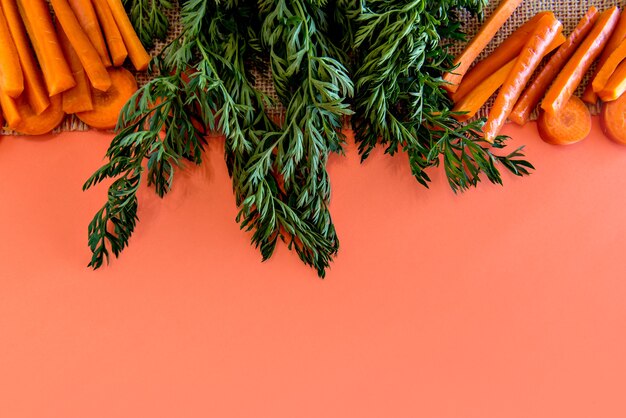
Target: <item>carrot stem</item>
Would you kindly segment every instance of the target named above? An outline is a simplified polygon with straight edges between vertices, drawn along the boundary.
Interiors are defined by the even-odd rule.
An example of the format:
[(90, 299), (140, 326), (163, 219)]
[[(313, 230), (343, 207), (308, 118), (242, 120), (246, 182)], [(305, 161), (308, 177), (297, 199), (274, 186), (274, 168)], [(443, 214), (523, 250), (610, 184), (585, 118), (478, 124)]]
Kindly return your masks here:
[(0, 89), (11, 97), (17, 97), (24, 91), (24, 81), (18, 53), (16, 46), (12, 38), (6, 17), (1, 7), (0, 10)]
[(93, 0), (94, 7), (104, 33), (113, 64), (115, 66), (121, 66), (124, 62), (128, 55), (128, 52), (119, 29), (116, 23), (110, 8), (106, 0)]
[(141, 71), (146, 70), (151, 59), (150, 55), (146, 51), (136, 33), (132, 25), (121, 1), (122, 0), (107, 0), (107, 2), (122, 36), (130, 58), (136, 70)]
[(581, 44), (556, 78), (554, 82), (547, 92), (541, 104), (541, 108), (550, 114), (555, 114), (567, 103), (592, 63), (600, 53), (606, 44), (616, 25), (619, 17), (619, 11), (615, 5), (600, 14), (598, 20), (589, 34)]
[(499, 5), (474, 37), (459, 56), (455, 59), (453, 64), (457, 67), (451, 72), (444, 74), (443, 78), (448, 84), (443, 87), (448, 91), (453, 92), (457, 90), (461, 81), (473, 62), (491, 40), (517, 7), (521, 4), (522, 0), (502, 0)]
[(92, 4), (91, 0), (68, 0), (71, 8), (73, 11), (80, 25), (98, 53), (105, 67), (109, 67), (112, 65), (96, 13)]
[(567, 39), (550, 59), (535, 79), (524, 91), (515, 105), (513, 110), (509, 116), (509, 119), (519, 125), (524, 125), (528, 120), (530, 115), (545, 93), (547, 89), (559, 72), (571, 57), (593, 27), (598, 18), (598, 12), (596, 8), (591, 6), (576, 27), (571, 33)]

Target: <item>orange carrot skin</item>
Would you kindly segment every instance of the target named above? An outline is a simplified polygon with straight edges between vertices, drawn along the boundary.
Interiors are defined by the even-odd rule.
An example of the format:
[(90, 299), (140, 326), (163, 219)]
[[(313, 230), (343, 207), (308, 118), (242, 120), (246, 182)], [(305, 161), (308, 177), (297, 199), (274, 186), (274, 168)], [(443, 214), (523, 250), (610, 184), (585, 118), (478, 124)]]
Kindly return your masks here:
[(48, 4), (45, 0), (17, 0), (18, 7), (19, 11), (32, 43), (42, 71), (48, 92), (50, 96), (58, 94), (74, 86), (75, 82), (72, 76), (68, 63), (66, 62), (56, 36), (49, 9)]
[(617, 67), (626, 56), (626, 40), (623, 40), (619, 45), (609, 56), (602, 66), (600, 66), (592, 82), (592, 90), (597, 93), (605, 88), (609, 79)]
[(498, 94), (483, 129), (485, 140), (489, 142), (493, 143), (525, 86), (545, 54), (546, 50), (562, 29), (561, 23), (552, 14), (542, 18), (537, 28), (529, 39), (527, 46), (522, 51), (510, 73)]
[(536, 27), (539, 20), (550, 12), (545, 11), (538, 13), (522, 25), (505, 40), (490, 54), (484, 59), (479, 62), (467, 72), (456, 91), (451, 93), (450, 96), (455, 103), (463, 99), (465, 95), (475, 88), (478, 83), (480, 83), (504, 65), (515, 58), (519, 53)]
[(74, 12), (76, 17), (87, 36), (98, 53), (105, 67), (109, 67), (112, 65), (98, 20), (93, 6), (91, 0), (68, 0), (71, 8)]
[(603, 90), (597, 92), (598, 96), (605, 102), (614, 101), (621, 97), (626, 90), (626, 61), (622, 61), (611, 76)]
[(5, 13), (11, 35), (16, 45), (24, 79), (24, 92), (27, 96), (30, 104), (37, 114), (41, 113), (48, 107), (50, 103), (43, 77), (30, 46), (27, 34), (18, 10), (15, 0), (0, 0), (0, 3)]
[(65, 55), (69, 63), (76, 81), (78, 85), (64, 92), (62, 96), (62, 108), (65, 113), (72, 114), (78, 112), (92, 110), (93, 105), (90, 85), (82, 65), (78, 56), (69, 42), (66, 35), (61, 26), (57, 26), (57, 32), (62, 44)]
[[(611, 53), (621, 42), (626, 36), (626, 13), (621, 12), (618, 22), (612, 34), (606, 44), (598, 60), (597, 68), (600, 68), (608, 58)], [(597, 102), (598, 98), (597, 94), (593, 91), (591, 80), (587, 85), (582, 96), (583, 101), (590, 104), (594, 104)]]
[(502, 0), (496, 9), (481, 28), (475, 37), (470, 42), (459, 56), (455, 59), (453, 64), (458, 66), (452, 72), (444, 74), (443, 80), (450, 84), (443, 85), (445, 89), (450, 92), (455, 92), (465, 74), (476, 58), (482, 51), (505, 22), (511, 15), (517, 7), (521, 4), (522, 0)]
[(601, 13), (596, 24), (577, 50), (563, 68), (546, 94), (541, 104), (541, 108), (550, 114), (555, 114), (565, 105), (577, 87), (592, 63), (600, 53), (606, 44), (616, 25), (619, 17), (619, 12), (616, 6), (613, 7)]
[(128, 52), (128, 54), (136, 70), (141, 71), (146, 70), (151, 59), (150, 55), (146, 51), (138, 37), (132, 25), (121, 1), (122, 0), (106, 0), (109, 6), (122, 36)]
[(540, 111), (537, 122), (538, 131), (543, 141), (555, 145), (570, 145), (581, 141), (587, 137), (591, 130), (592, 122), (589, 110), (583, 101), (576, 96), (572, 96), (560, 112), (554, 115), (549, 115), (544, 111)]
[(530, 115), (545, 93), (550, 84), (575, 52), (578, 47), (592, 29), (598, 18), (598, 12), (596, 8), (591, 6), (564, 43), (551, 58), (535, 79), (524, 91), (509, 116), (510, 120), (519, 125), (524, 125), (528, 120)]
[(111, 80), (107, 71), (98, 53), (95, 49), (82, 29), (67, 0), (49, 0), (52, 6), (58, 21), (66, 34), (72, 46), (78, 55), (88, 77), (93, 87), (102, 91), (106, 91), (111, 85)]
[(93, 4), (104, 33), (113, 64), (115, 66), (121, 66), (129, 55), (121, 34), (106, 0), (93, 0)]
[(22, 72), (17, 49), (11, 35), (6, 17), (2, 9), (0, 7), (0, 89), (13, 98), (17, 97), (24, 91), (24, 80)]

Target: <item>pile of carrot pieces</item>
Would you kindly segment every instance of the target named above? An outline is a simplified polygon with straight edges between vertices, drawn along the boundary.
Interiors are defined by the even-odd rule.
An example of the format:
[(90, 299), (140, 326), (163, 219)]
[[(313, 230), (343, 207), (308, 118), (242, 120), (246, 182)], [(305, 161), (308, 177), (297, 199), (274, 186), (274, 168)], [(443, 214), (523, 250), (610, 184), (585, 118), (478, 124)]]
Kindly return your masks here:
[[(587, 105), (602, 100), (601, 125), (606, 136), (619, 143), (626, 144), (626, 33), (626, 15), (615, 6), (601, 12), (591, 6), (567, 38), (562, 33), (562, 25), (551, 11), (540, 12), (518, 28), (486, 58), (472, 66), (477, 57), (523, 0), (503, 0), (460, 55), (456, 58), (454, 71), (444, 74), (445, 87), (452, 101), (459, 120), (472, 118), (496, 91), (498, 92), (483, 128), (485, 141), (493, 142), (507, 119), (519, 125), (526, 124), (534, 110), (539, 106), (537, 125), (540, 136), (546, 142), (559, 145), (576, 143), (587, 137), (591, 129), (591, 116)], [(573, 94), (596, 59), (597, 67), (581, 99)], [(547, 61), (540, 71), (536, 71), (545, 57)]]
[(29, 135), (37, 135), (49, 132), (59, 125), (66, 114), (74, 114), (89, 126), (99, 129), (111, 129), (115, 127), (121, 108), (138, 88), (133, 74), (121, 67), (128, 57), (137, 71), (146, 70), (151, 59), (136, 34), (120, 0), (15, 0), (0, 0), (0, 104), (7, 129)]

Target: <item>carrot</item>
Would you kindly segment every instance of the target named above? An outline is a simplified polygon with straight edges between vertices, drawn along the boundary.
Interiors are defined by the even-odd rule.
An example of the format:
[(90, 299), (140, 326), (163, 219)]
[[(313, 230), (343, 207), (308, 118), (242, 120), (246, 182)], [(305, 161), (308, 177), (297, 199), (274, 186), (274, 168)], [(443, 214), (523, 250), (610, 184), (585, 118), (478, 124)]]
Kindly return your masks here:
[(538, 13), (521, 26), (505, 40), (490, 54), (484, 59), (479, 62), (467, 72), (456, 91), (451, 93), (450, 96), (455, 103), (461, 100), (468, 93), (476, 87), (476, 85), (484, 80), (504, 65), (515, 58), (519, 53), (536, 27), (539, 20), (550, 12), (545, 11)]
[(541, 108), (550, 114), (555, 114), (565, 105), (577, 87), (592, 63), (600, 53), (606, 44), (617, 23), (619, 12), (616, 5), (600, 14), (597, 22), (589, 34), (584, 40), (556, 78), (554, 82), (547, 92), (541, 104)]
[(99, 90), (106, 91), (111, 85), (111, 81), (108, 73), (98, 53), (81, 27), (67, 0), (49, 0), (52, 6), (58, 21), (66, 34), (72, 46), (78, 55), (92, 86)]
[[(459, 112), (469, 112), (462, 115), (456, 116), (457, 119), (463, 121), (473, 117), (489, 98), (506, 80), (517, 59), (518, 58), (514, 58), (480, 83), (478, 84), (456, 104), (453, 110)], [(560, 32), (550, 44), (544, 53), (545, 56), (565, 42), (565, 38)]]
[(74, 86), (75, 82), (72, 76), (69, 66), (66, 62), (54, 30), (48, 4), (45, 0), (31, 0), (27, 2), (24, 0), (17, 0), (18, 9), (30, 38), (43, 74), (48, 93), (50, 96), (58, 94)]
[(623, 95), (614, 101), (606, 102), (602, 103), (600, 118), (601, 127), (605, 135), (610, 139), (618, 143), (626, 145), (626, 95)]
[(48, 96), (41, 71), (38, 67), (36, 60), (30, 46), (26, 32), (16, 4), (15, 0), (0, 0), (0, 3), (5, 14), (11, 35), (15, 43), (21, 66), (24, 80), (24, 90), (27, 95), (30, 104), (38, 115), (42, 112), (50, 105)]
[(576, 143), (586, 138), (590, 134), (592, 122), (589, 110), (583, 101), (576, 96), (571, 96), (563, 108), (557, 113), (552, 115), (540, 109), (537, 121), (537, 126), (540, 136), (545, 142), (555, 145), (567, 145)]
[[(617, 24), (613, 32), (605, 46), (601, 54), (596, 68), (600, 68), (608, 58), (609, 56), (617, 47), (626, 36), (626, 13), (621, 13)], [(598, 98), (597, 94), (593, 91), (591, 80), (587, 85), (583, 93), (582, 98), (586, 103), (594, 104), (597, 102)]]
[(601, 91), (597, 92), (598, 96), (605, 102), (617, 100), (626, 90), (626, 60), (621, 62), (609, 79), (605, 87)]
[(76, 113), (76, 116), (85, 123), (90, 126), (97, 129), (111, 129), (115, 128), (121, 110), (123, 106), (137, 90), (137, 85), (133, 74), (123, 68), (110, 68), (109, 71), (112, 82), (112, 86), (107, 92), (93, 91), (93, 110)]
[(483, 129), (485, 140), (492, 143), (495, 139), (532, 74), (540, 62), (549, 46), (562, 29), (561, 24), (552, 13), (542, 18), (539, 23), (537, 28), (530, 37), (526, 47), (521, 52), (497, 96)]
[(16, 97), (20, 95), (24, 89), (24, 81), (18, 53), (16, 46), (12, 38), (6, 18), (2, 8), (0, 8), (0, 89), (11, 97)]
[(150, 55), (146, 51), (138, 37), (127, 15), (121, 0), (106, 0), (110, 8), (116, 23), (120, 31), (130, 58), (136, 70), (141, 71), (146, 70), (151, 59)]
[(98, 53), (105, 67), (109, 67), (112, 65), (96, 13), (92, 4), (91, 0), (69, 0), (69, 4), (75, 15), (80, 25)]
[(608, 83), (609, 79), (619, 65), (626, 56), (626, 40), (623, 40), (616, 49), (614, 49), (602, 66), (598, 68), (598, 70), (592, 82), (592, 88), (595, 93), (602, 91)]
[(521, 4), (522, 0), (502, 0), (498, 6), (480, 29), (476, 35), (470, 42), (459, 56), (455, 58), (453, 64), (457, 67), (451, 72), (443, 74), (443, 80), (450, 84), (443, 85), (445, 89), (450, 92), (456, 91), (466, 72), (477, 57), (491, 40), (496, 33), (510, 16), (517, 7)]
[(0, 91), (0, 105), (1, 105), (4, 118), (9, 126), (14, 126), (19, 123), (20, 123), (22, 119), (17, 106), (16, 99), (12, 98), (5, 93)]
[(71, 114), (78, 112), (85, 111), (93, 109), (93, 105), (90, 85), (79, 58), (75, 51), (69, 42), (66, 35), (61, 26), (57, 26), (57, 33), (62, 44), (65, 55), (69, 63), (76, 81), (78, 85), (62, 93), (62, 107), (64, 112)]
[(531, 113), (537, 105), (551, 83), (591, 30), (598, 18), (598, 13), (596, 8), (591, 6), (564, 43), (551, 58), (535, 79), (524, 91), (518, 100), (509, 116), (509, 119), (519, 125), (524, 125), (528, 120)]
[(121, 66), (129, 54), (125, 45), (121, 34), (106, 0), (93, 0), (93, 4), (104, 33), (112, 61), (114, 66)]
[(13, 99), (19, 116), (19, 121), (15, 123), (11, 123), (7, 120), (9, 128), (19, 133), (27, 135), (42, 135), (50, 132), (62, 122), (65, 114), (62, 109), (62, 102), (61, 95), (50, 96), (50, 106), (38, 116), (28, 103), (25, 97), (21, 96), (17, 99)]

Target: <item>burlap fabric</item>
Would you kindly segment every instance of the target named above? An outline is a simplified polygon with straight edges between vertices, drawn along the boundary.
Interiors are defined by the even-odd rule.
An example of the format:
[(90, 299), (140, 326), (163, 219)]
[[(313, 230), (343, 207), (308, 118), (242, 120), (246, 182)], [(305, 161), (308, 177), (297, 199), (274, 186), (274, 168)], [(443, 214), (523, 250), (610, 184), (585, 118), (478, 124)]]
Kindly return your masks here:
[[(605, 0), (575, 1), (571, 0), (525, 0), (506, 23), (482, 53), (479, 59), (484, 58), (518, 27), (535, 14), (544, 10), (551, 10), (563, 24), (565, 34), (569, 34), (586, 11), (591, 5), (596, 6), (599, 10), (603, 10), (614, 5), (624, 6), (624, 1), (620, 2)], [(168, 38), (165, 42), (160, 42), (150, 51), (152, 55), (157, 54), (170, 40), (175, 38), (180, 32), (181, 27), (178, 18), (178, 9), (174, 8), (167, 13), (171, 26)], [(72, 115), (68, 115), (60, 126), (54, 132), (69, 131), (83, 131), (90, 128)], [(463, 29), (470, 37), (474, 35), (480, 26), (479, 20), (463, 12), (462, 14), (465, 24)], [(268, 75), (258, 75), (257, 84), (261, 90), (274, 96), (272, 82)], [(146, 73), (138, 73), (137, 78), (140, 85), (145, 84), (149, 78)], [(486, 11), (486, 17), (497, 7), (499, 1), (492, 0)], [(487, 113), (493, 99), (493, 96), (486, 106), (477, 115), (482, 117)], [(456, 54), (461, 51), (464, 45), (459, 43), (453, 46), (452, 52)], [(585, 86), (592, 70), (585, 77), (578, 92)], [(597, 114), (599, 110), (597, 106), (591, 106), (592, 113)], [(279, 108), (275, 111), (280, 113)]]

